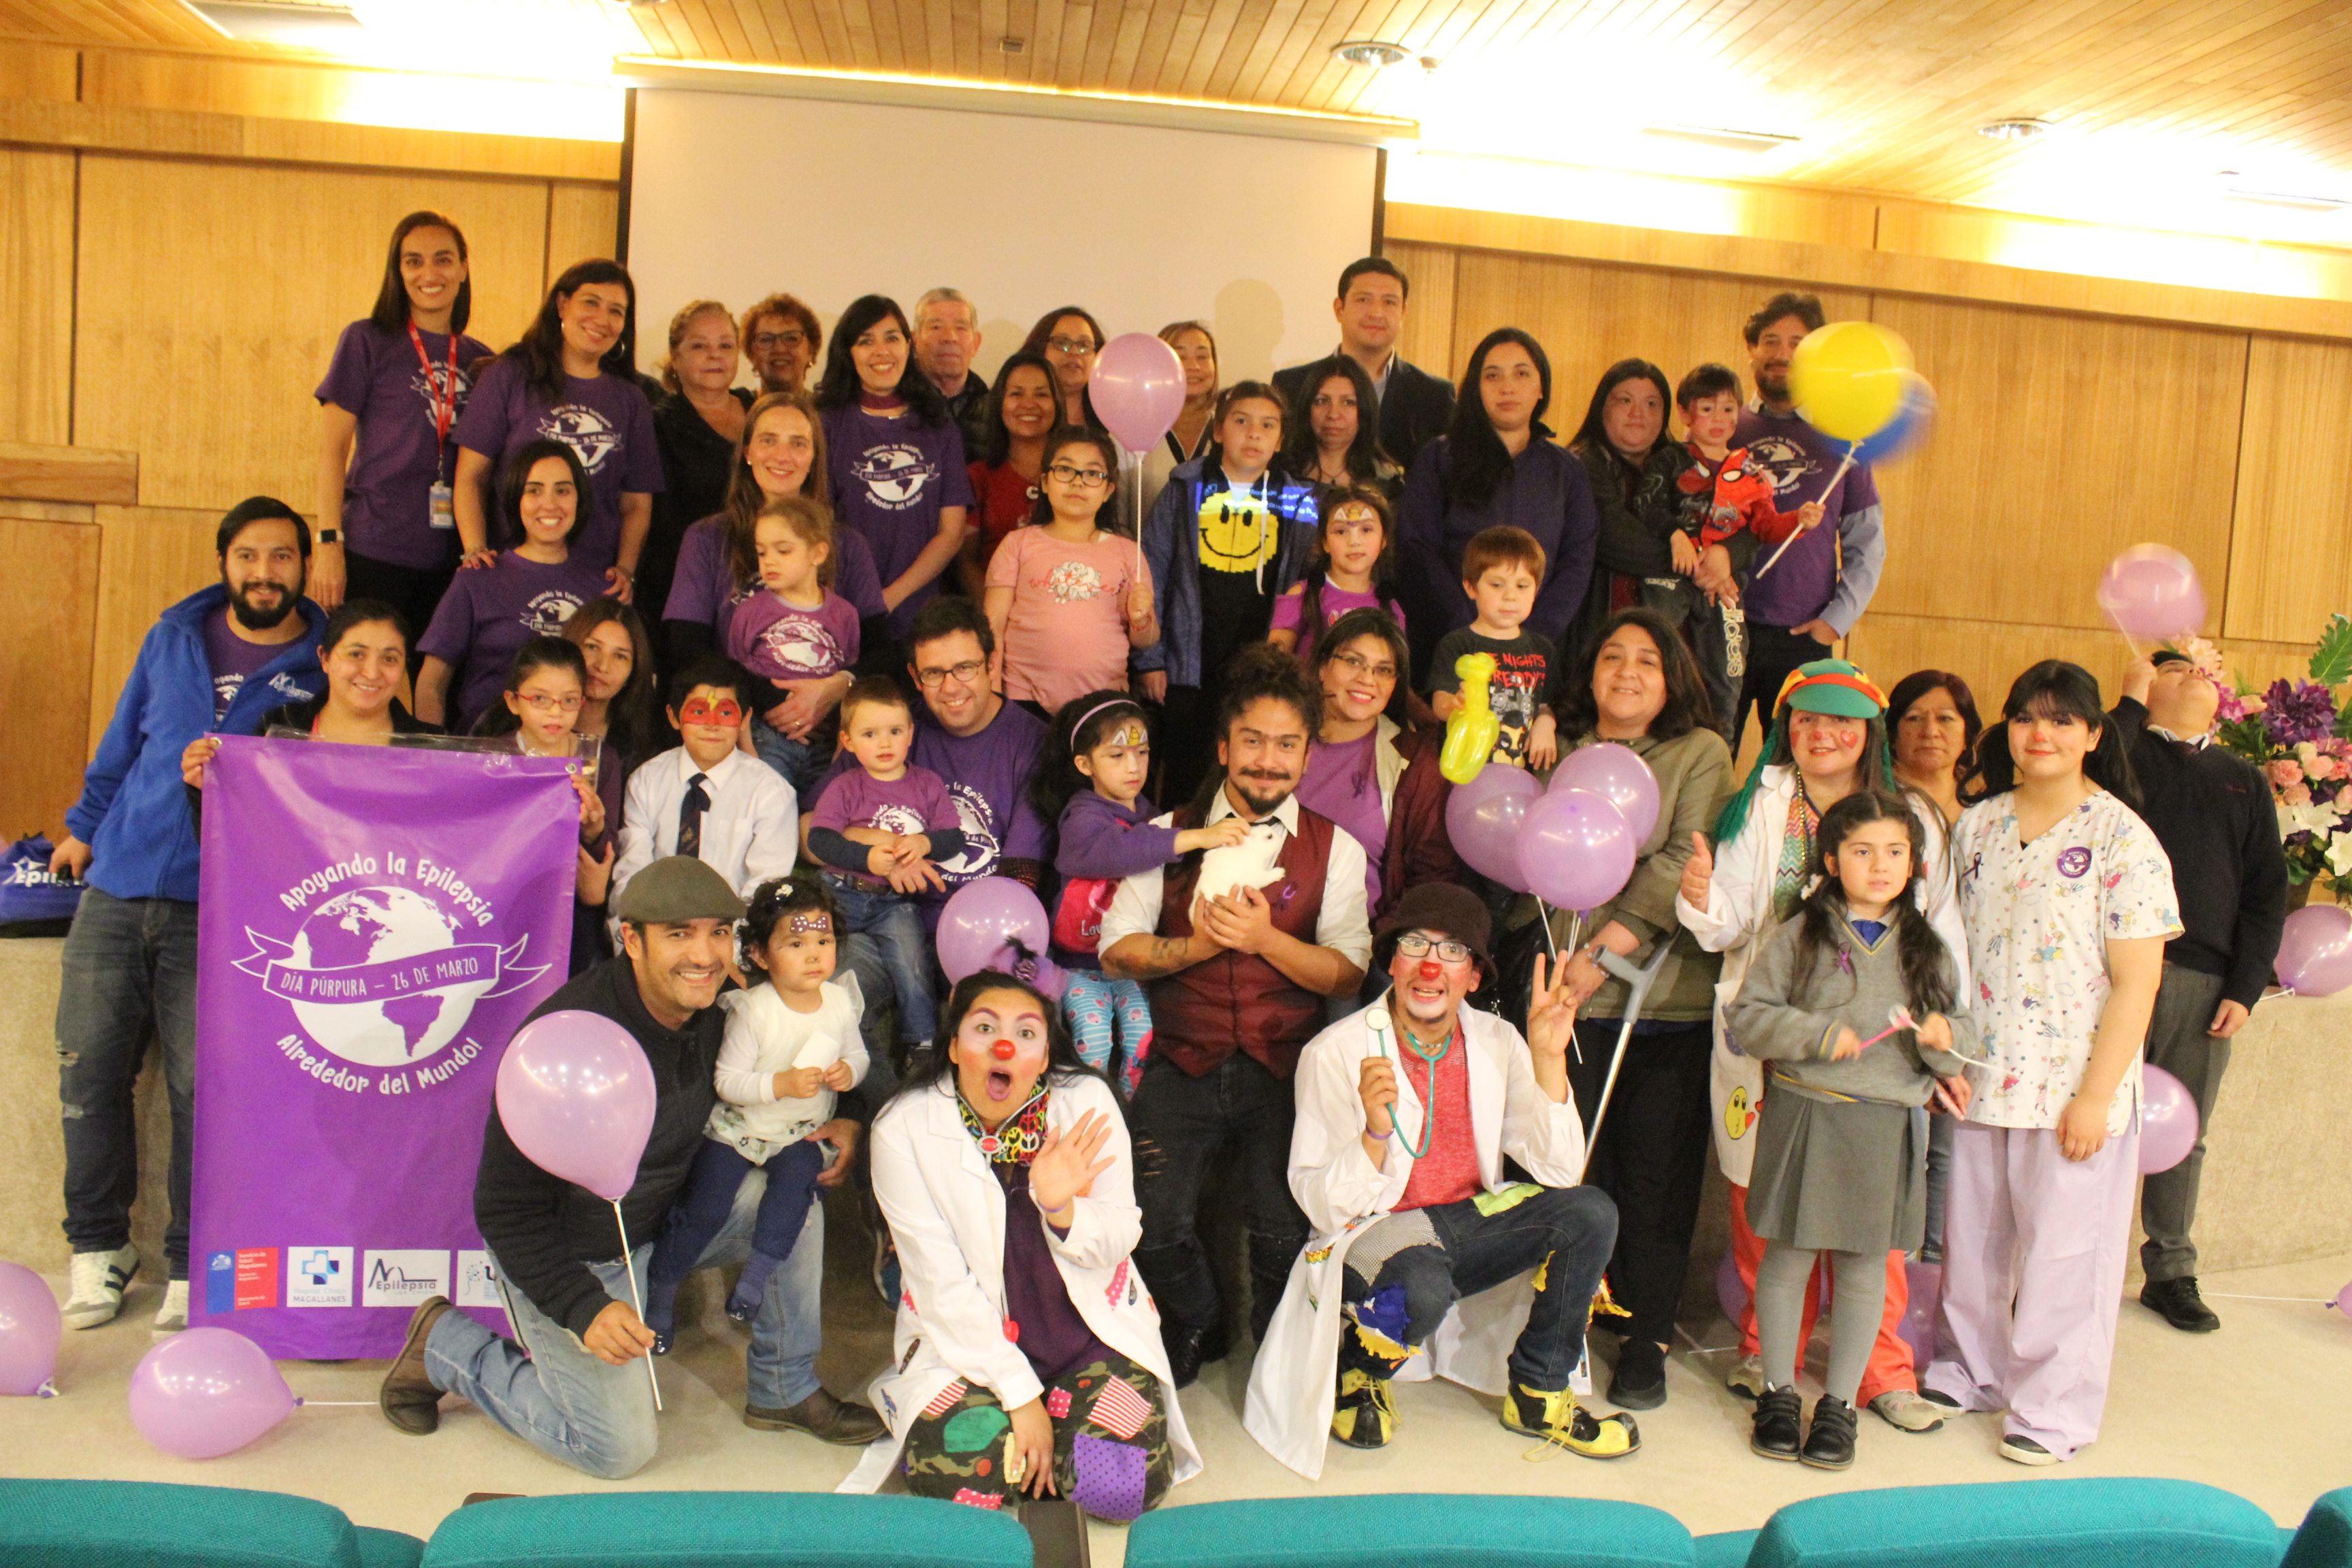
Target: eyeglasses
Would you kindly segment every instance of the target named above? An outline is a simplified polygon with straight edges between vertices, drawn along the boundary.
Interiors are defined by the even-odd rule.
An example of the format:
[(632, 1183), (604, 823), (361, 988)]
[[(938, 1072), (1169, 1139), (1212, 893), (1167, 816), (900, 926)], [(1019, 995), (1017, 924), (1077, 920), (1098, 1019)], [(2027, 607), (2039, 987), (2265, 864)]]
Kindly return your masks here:
[(517, 693), (520, 700), (534, 710), (542, 713), (559, 710), (568, 713), (576, 713), (583, 708), (584, 699), (580, 694), (558, 697), (539, 693)]
[(1374, 663), (1354, 654), (1342, 652), (1333, 655), (1331, 662), (1345, 667), (1349, 672), (1360, 677), (1368, 676), (1380, 680), (1394, 682), (1398, 673), (1396, 664), (1386, 661)]
[(1414, 931), (1398, 936), (1395, 951), (1408, 957), (1420, 958), (1429, 955), (1433, 949), (1441, 963), (1458, 963), (1470, 960), (1472, 953), (1466, 943), (1452, 939), (1433, 939), (1424, 933)]
[(704, 699), (691, 699), (679, 710), (681, 722), (691, 724), (711, 724), (729, 726), (740, 723), (743, 716), (741, 709), (734, 701), (723, 700), (715, 704)]
[(918, 669), (917, 674), (918, 682), (926, 689), (936, 689), (951, 679), (961, 685), (972, 685), (981, 679), (987, 667), (983, 660), (962, 662), (950, 667)]
[(780, 347), (797, 347), (806, 342), (806, 333), (797, 329), (776, 332), (759, 332), (754, 334), (751, 340), (753, 350), (764, 352)]
[(1107, 469), (1099, 468), (1080, 468), (1067, 464), (1056, 463), (1047, 469), (1048, 474), (1059, 482), (1088, 489), (1099, 488), (1108, 483), (1110, 477)]
[(1048, 340), (1048, 346), (1055, 352), (1068, 355), (1090, 354), (1096, 352), (1097, 345), (1090, 339), (1085, 340), (1063, 337), (1055, 337)]

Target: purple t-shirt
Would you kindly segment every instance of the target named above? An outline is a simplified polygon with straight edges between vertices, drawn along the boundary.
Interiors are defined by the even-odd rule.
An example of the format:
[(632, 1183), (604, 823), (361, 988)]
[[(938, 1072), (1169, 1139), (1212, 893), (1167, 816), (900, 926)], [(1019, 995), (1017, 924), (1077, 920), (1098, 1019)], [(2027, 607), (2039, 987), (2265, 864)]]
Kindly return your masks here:
[[(593, 504), (585, 526), (572, 546), (572, 558), (591, 563), (600, 574), (618, 562), (623, 494), (660, 492), (665, 487), (650, 405), (635, 381), (608, 373), (590, 379), (567, 376), (564, 399), (551, 409), (541, 393), (530, 387), (521, 360), (503, 354), (481, 376), (454, 433), (457, 445), (488, 457), (500, 475), (509, 455), (541, 437), (561, 440), (572, 448), (589, 475)], [(503, 496), (489, 502), (493, 518), (505, 515)]]
[(419, 331), (430, 375), (405, 331), (387, 335), (362, 320), (344, 329), (315, 397), (322, 404), (332, 403), (358, 418), (352, 459), (345, 481), (341, 521), (351, 551), (373, 560), (420, 571), (446, 566), (457, 556), (457, 533), (431, 527), (429, 490), (454, 472), (457, 430), (454, 421), (446, 442), (436, 428), (435, 400), (454, 398), (461, 415), (473, 384), (464, 367), (491, 354), (488, 345), (458, 333), (453, 371), (449, 336)]
[(1406, 623), (1402, 605), (1382, 601), (1376, 592), (1359, 593), (1338, 588), (1326, 578), (1322, 585), (1319, 600), (1322, 626), (1302, 629), (1300, 624), (1304, 603), (1304, 588), (1280, 595), (1275, 601), (1270, 626), (1273, 630), (1289, 630), (1300, 634), (1294, 648), (1301, 665), (1311, 665), (1313, 652), (1322, 632), (1347, 612), (1363, 608), (1386, 608), (1402, 630)]
[[(860, 533), (871, 548), (879, 580), (886, 585), (903, 574), (938, 533), (940, 512), (946, 507), (971, 507), (973, 496), (960, 431), (952, 421), (927, 428), (908, 415), (891, 419), (853, 405), (823, 411), (837, 520), (842, 527)], [(894, 632), (903, 637), (918, 612), (937, 592), (939, 577), (904, 600), (891, 616)]]
[[(946, 780), (949, 797), (955, 808), (955, 820), (944, 826), (959, 827), (964, 835), (964, 851), (938, 867), (950, 890), (978, 878), (998, 874), (1002, 858), (1051, 861), (1053, 833), (1029, 799), (1029, 780), (1045, 749), (1046, 724), (1026, 710), (1006, 700), (990, 724), (971, 736), (957, 737), (944, 731), (926, 710), (917, 715), (910, 763)], [(826, 784), (848, 772), (863, 772), (845, 752), (837, 758)], [(946, 895), (929, 892), (919, 897), (928, 921), (934, 918)]]
[(849, 767), (824, 785), (810, 816), (810, 826), (837, 831), (861, 827), (907, 836), (957, 828), (959, 816), (942, 778), (930, 769), (909, 763), (898, 780), (877, 780), (851, 759)]
[[(719, 645), (726, 647), (735, 611), (758, 589), (737, 586), (729, 578), (726, 544), (728, 518), (723, 512), (693, 523), (683, 537), (670, 594), (659, 618), (709, 624)], [(863, 537), (848, 530), (835, 530), (833, 593), (846, 601), (860, 618), (879, 617), (887, 613), (870, 548)]]
[(1356, 741), (1341, 743), (1314, 742), (1297, 797), (1303, 805), (1335, 823), (1356, 839), (1365, 851), (1369, 906), (1378, 906), (1381, 889), (1380, 866), (1387, 837), (1387, 823), (1377, 772), (1378, 727)]
[(1769, 574), (1743, 584), (1742, 607), (1749, 621), (1790, 628), (1820, 616), (1837, 589), (1838, 520), (1881, 503), (1869, 465), (1858, 461), (1830, 486), (1846, 456), (1845, 444), (1830, 439), (1796, 416), (1773, 416), (1751, 409), (1741, 412), (1732, 440), (1733, 447), (1744, 447), (1774, 485), (1774, 508), (1790, 513), (1807, 501), (1820, 501), (1825, 510), (1824, 524), (1797, 538)]
[(788, 604), (777, 595), (763, 588), (753, 591), (731, 616), (725, 638), (728, 656), (754, 674), (774, 680), (830, 676), (856, 662), (860, 649), (860, 626), (856, 610), (836, 593), (825, 592), (817, 609), (806, 609)]
[(204, 639), (215, 691), (214, 723), (222, 722), (246, 679), (260, 671), (285, 651), (282, 644), (253, 643), (236, 635), (230, 624), (230, 609), (226, 605), (209, 613), (204, 621)]
[(415, 651), (442, 660), (452, 668), (451, 733), (467, 733), (476, 719), (499, 697), (513, 657), (530, 637), (560, 635), (562, 626), (581, 605), (603, 595), (605, 585), (602, 569), (585, 563), (576, 548), (563, 563), (555, 566), (530, 561), (511, 551), (500, 553), (494, 567), (457, 572)]

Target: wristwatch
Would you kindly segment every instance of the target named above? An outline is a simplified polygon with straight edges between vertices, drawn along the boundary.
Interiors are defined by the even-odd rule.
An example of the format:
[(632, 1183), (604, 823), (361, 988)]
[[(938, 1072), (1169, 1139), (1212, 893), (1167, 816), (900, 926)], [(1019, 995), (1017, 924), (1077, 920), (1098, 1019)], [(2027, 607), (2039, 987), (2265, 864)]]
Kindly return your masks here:
[(341, 542), (341, 531), (336, 529), (324, 529), (317, 531), (314, 536), (314, 542), (323, 544)]

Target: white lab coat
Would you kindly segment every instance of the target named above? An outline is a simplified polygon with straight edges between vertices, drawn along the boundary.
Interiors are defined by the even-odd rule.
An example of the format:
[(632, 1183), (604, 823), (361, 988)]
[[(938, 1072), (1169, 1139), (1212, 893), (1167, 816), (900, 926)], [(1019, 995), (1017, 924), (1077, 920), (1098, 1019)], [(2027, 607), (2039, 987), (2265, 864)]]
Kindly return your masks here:
[[(952, 1078), (924, 1091), (897, 1099), (876, 1119), (871, 1135), (874, 1189), (896, 1239), (904, 1283), (895, 1330), (893, 1365), (870, 1386), (870, 1398), (890, 1427), (836, 1490), (871, 1493), (888, 1477), (915, 1419), (940, 1391), (958, 1376), (990, 1389), (1008, 1410), (1039, 1397), (1044, 1388), (1023, 1352), (1006, 1337), (1003, 1268), (1006, 1206), (1003, 1190), (961, 1121)], [(1066, 1131), (1090, 1110), (1102, 1112), (1111, 1126), (1105, 1151), (1114, 1161), (1078, 1198), (1067, 1237), (1046, 1237), (1072, 1300), (1098, 1341), (1157, 1374), (1177, 1483), (1202, 1468), (1171, 1378), (1155, 1306), (1130, 1258), (1142, 1227), (1134, 1194), (1132, 1150), (1123, 1114), (1109, 1086), (1087, 1075), (1052, 1088), (1047, 1125)]]
[[(1727, 1035), (1725, 1019), (1756, 951), (1780, 922), (1772, 912), (1773, 888), (1799, 774), (1792, 766), (1776, 764), (1765, 767), (1745, 822), (1731, 841), (1716, 847), (1707, 909), (1700, 910), (1678, 895), (1676, 915), (1704, 949), (1726, 954), (1715, 995), (1710, 1081), (1713, 1138), (1720, 1166), (1727, 1182), (1743, 1188), (1749, 1184), (1755, 1148), (1754, 1131), (1764, 1078), (1762, 1064), (1740, 1051)], [(1948, 852), (1949, 833), (1932, 808), (1913, 803), (1922, 828), (1922, 873), (1912, 889), (1952, 958), (1958, 1005), (1970, 994), (1969, 950)]]
[[(1392, 1059), (1401, 1054), (1393, 1025), (1380, 1042), (1366, 1023), (1367, 1008), (1326, 1027), (1302, 1051), (1295, 1082), (1297, 1110), (1288, 1182), (1315, 1234), (1290, 1273), (1284, 1296), (1256, 1356), (1247, 1392), (1244, 1426), (1273, 1456), (1311, 1480), (1320, 1476), (1333, 1413), (1345, 1259), (1358, 1234), (1390, 1213), (1403, 1194), (1414, 1163), (1407, 1147), (1420, 1140), (1423, 1108), (1415, 1076), (1400, 1061), (1394, 1136), (1383, 1169), (1371, 1164), (1360, 1143), (1367, 1123), (1359, 1090), (1360, 1061), (1384, 1047)], [(1566, 1187), (1580, 1184), (1584, 1162), (1584, 1130), (1572, 1098), (1553, 1104), (1535, 1083), (1530, 1049), (1517, 1029), (1493, 1015), (1464, 1006), (1459, 1015), (1466, 1045), (1473, 1127), (1483, 1186), (1492, 1192), (1506, 1186), (1502, 1160), (1507, 1153), (1542, 1185)], [(1411, 1382), (1439, 1374), (1491, 1395), (1507, 1392), (1508, 1354), (1524, 1325), (1534, 1294), (1530, 1272), (1458, 1302), (1428, 1343), (1397, 1375)]]

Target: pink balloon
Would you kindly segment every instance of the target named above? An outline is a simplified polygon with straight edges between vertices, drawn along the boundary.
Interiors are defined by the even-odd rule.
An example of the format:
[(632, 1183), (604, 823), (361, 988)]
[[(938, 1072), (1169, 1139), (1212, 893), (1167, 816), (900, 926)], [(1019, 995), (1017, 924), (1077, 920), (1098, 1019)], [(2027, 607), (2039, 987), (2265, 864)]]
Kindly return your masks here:
[(934, 942), (940, 965), (950, 984), (988, 969), (1007, 970), (1024, 955), (1040, 959), (1046, 953), (1050, 926), (1038, 897), (1019, 882), (999, 876), (969, 881), (950, 897), (941, 912)]
[(2189, 1156), (2200, 1135), (2198, 1113), (2194, 1100), (2177, 1077), (2153, 1064), (2143, 1066), (2141, 1127), (2138, 1147), (2138, 1171), (2147, 1175), (2172, 1169)]
[(2098, 604), (2126, 635), (2147, 641), (2198, 631), (2206, 618), (2206, 603), (2196, 570), (2187, 556), (2163, 544), (2145, 543), (2128, 548), (2111, 562), (2097, 588)]
[(1517, 890), (1527, 890), (1519, 874), (1517, 843), (1528, 809), (1543, 792), (1532, 774), (1517, 767), (1486, 765), (1469, 782), (1451, 789), (1444, 812), (1448, 836), (1461, 859), (1481, 874)]
[(1715, 1275), (1718, 1302), (1727, 1321), (1736, 1327), (1740, 1323), (1750, 1300), (1749, 1292), (1738, 1269), (1736, 1257), (1727, 1250)]
[(184, 1330), (150, 1349), (134, 1372), (129, 1392), (130, 1416), (140, 1432), (155, 1447), (179, 1458), (201, 1460), (230, 1453), (258, 1438), (284, 1419), (298, 1403), (267, 1353), (246, 1337), (223, 1328), (205, 1326)]
[(1940, 1296), (1941, 1265), (1911, 1260), (1905, 1264), (1908, 1299), (1898, 1333), (1912, 1352), (1916, 1371), (1922, 1371), (1936, 1358), (1937, 1342), (1935, 1321)]
[(52, 1383), (62, 1331), (60, 1308), (46, 1282), (27, 1267), (0, 1260), (0, 1395), (54, 1394)]
[(2352, 1318), (2352, 1282), (2348, 1282), (2335, 1299), (2333, 1305), (2348, 1318)]
[(2300, 996), (2330, 996), (2352, 985), (2352, 911), (2337, 904), (2315, 902), (2286, 915), (2275, 968), (2279, 979)]
[(1635, 865), (1639, 846), (1625, 817), (1608, 798), (1590, 791), (1573, 788), (1547, 795), (1529, 807), (1518, 844), (1519, 865), (1526, 889), (1559, 910), (1589, 910), (1605, 902), (1622, 889)]
[(1646, 843), (1659, 817), (1660, 803), (1655, 777), (1644, 761), (1629, 748), (1612, 742), (1579, 749), (1561, 761), (1550, 778), (1549, 790), (1554, 793), (1571, 788), (1590, 790), (1611, 800), (1624, 816), (1637, 845)]
[(1127, 333), (1111, 339), (1097, 354), (1090, 377), (1089, 392), (1096, 413), (1126, 450), (1136, 453), (1147, 452), (1171, 429), (1182, 408), (1185, 394), (1182, 367), (1172, 347), (1148, 333)]
[(500, 1120), (519, 1150), (541, 1169), (613, 1202), (631, 1190), (655, 1115), (656, 1093), (650, 1064), (634, 1037), (620, 1024), (598, 1014), (562, 1009), (533, 1019), (514, 1036), (499, 1063), (494, 1093)]

